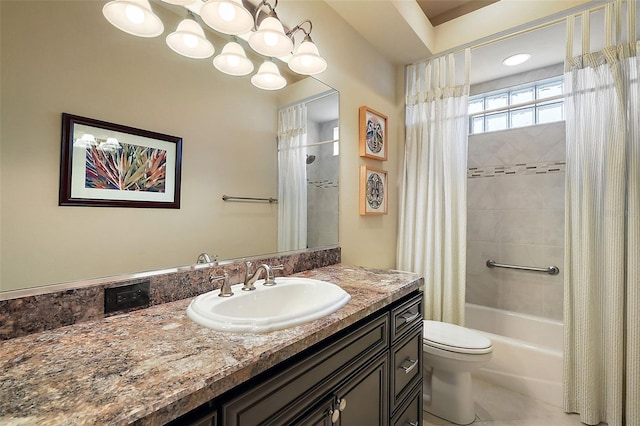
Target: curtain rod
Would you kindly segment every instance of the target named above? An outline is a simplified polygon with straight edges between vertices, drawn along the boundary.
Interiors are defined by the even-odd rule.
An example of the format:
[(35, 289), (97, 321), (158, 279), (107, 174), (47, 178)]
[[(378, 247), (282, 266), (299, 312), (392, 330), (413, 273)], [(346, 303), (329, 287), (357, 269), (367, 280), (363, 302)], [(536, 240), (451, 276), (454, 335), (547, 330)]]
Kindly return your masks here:
[[(570, 16), (579, 17), (583, 11), (588, 11), (591, 13), (605, 8), (607, 3), (612, 2), (605, 0), (599, 0), (597, 5), (589, 7), (584, 5), (572, 9), (573, 11), (561, 17), (553, 19), (550, 21), (545, 21), (546, 17), (514, 28), (522, 28), (513, 32), (505, 33), (513, 30), (506, 30), (497, 34), (504, 34), (499, 36), (494, 35), (485, 37), (442, 52), (438, 54), (407, 65), (408, 66), (414, 65), (439, 58), (451, 54), (457, 54), (462, 53), (468, 48), (475, 49), (489, 45), (498, 42), (525, 34), (563, 22)], [(630, 0), (622, 0), (627, 2)], [(533, 26), (528, 25), (533, 24)]]

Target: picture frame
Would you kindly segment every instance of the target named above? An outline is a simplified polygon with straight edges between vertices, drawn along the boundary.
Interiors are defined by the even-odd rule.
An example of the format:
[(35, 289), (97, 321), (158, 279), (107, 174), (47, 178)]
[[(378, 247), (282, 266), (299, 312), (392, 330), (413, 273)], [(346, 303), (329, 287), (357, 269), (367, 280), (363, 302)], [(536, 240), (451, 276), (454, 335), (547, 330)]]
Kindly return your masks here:
[(59, 201), (60, 206), (130, 207), (139, 208), (156, 208), (179, 209), (180, 203), (182, 138), (71, 114), (62, 113), (62, 132)]
[(367, 106), (361, 106), (359, 110), (359, 140), (360, 156), (366, 158), (374, 159), (382, 161), (387, 160), (388, 144), (388, 123), (387, 116)]
[(387, 214), (388, 198), (388, 173), (384, 170), (371, 167), (363, 164), (360, 169), (360, 188), (359, 199), (360, 197), (359, 209), (360, 215), (382, 215)]

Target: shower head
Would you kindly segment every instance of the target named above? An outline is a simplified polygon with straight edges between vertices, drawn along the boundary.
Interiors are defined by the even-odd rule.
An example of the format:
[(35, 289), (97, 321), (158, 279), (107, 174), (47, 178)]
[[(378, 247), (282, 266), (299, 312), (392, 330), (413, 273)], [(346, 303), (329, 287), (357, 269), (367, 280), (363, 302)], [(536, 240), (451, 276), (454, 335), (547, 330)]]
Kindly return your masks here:
[(307, 153), (306, 158), (306, 163), (307, 165), (311, 164), (315, 161), (316, 157), (315, 155), (308, 155)]

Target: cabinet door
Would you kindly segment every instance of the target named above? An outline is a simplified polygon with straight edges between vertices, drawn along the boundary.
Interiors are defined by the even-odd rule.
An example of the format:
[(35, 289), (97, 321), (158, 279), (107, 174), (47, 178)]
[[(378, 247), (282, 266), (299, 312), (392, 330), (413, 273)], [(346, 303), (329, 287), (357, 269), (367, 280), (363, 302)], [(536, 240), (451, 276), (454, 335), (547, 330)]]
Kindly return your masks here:
[(365, 368), (345, 382), (336, 393), (335, 409), (340, 410), (339, 421), (339, 426), (373, 426), (378, 425), (383, 426), (388, 425), (389, 418), (388, 407), (388, 354), (384, 353), (374, 360)]
[(323, 403), (322, 403), (307, 413), (300, 419), (292, 423), (292, 426), (334, 426), (334, 420), (337, 420), (339, 414), (334, 414), (336, 410), (334, 407), (334, 398), (332, 397)]
[(389, 340), (389, 314), (385, 313), (373, 317), (316, 352), (302, 358), (292, 365), (266, 379), (265, 381), (254, 385), (245, 392), (241, 392), (221, 404), (221, 415), (224, 426), (288, 425), (303, 413), (332, 394), (346, 378), (355, 374), (368, 364), (372, 358), (382, 351), (388, 352)]

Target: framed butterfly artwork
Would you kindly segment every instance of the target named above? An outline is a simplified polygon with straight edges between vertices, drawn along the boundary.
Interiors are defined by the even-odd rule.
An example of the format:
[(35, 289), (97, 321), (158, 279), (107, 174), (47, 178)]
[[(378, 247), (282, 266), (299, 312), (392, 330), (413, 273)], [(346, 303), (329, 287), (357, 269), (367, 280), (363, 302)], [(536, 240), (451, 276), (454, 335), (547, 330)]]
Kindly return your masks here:
[(382, 215), (387, 214), (388, 196), (388, 183), (387, 171), (370, 167), (366, 165), (362, 165), (360, 171), (360, 180), (359, 209), (360, 215)]
[(360, 156), (383, 161), (387, 160), (387, 135), (388, 131), (387, 116), (366, 106), (361, 106), (359, 110), (359, 126)]

